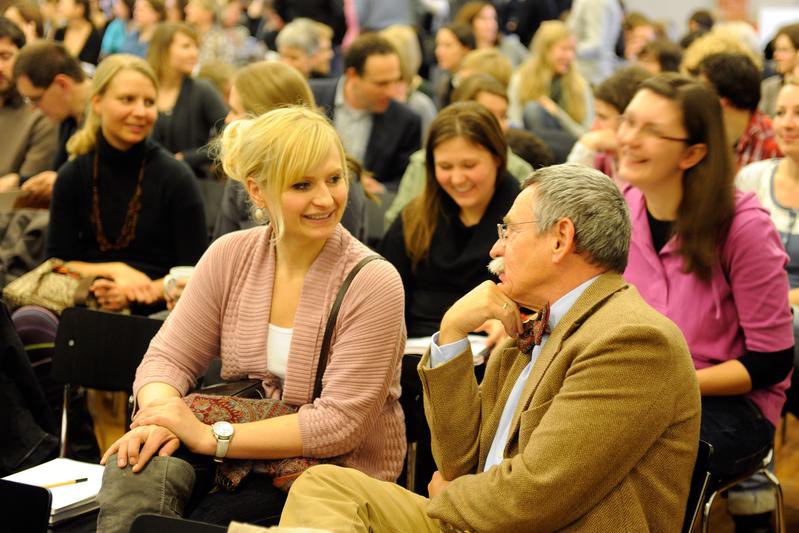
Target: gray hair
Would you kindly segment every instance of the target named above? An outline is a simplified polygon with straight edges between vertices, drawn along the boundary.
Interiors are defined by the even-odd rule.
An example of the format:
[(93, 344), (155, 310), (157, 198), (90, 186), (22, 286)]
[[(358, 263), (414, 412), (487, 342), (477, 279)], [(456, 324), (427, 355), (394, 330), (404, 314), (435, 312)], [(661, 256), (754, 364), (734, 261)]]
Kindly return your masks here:
[(536, 186), (534, 215), (540, 234), (548, 231), (561, 219), (568, 218), (574, 224), (576, 253), (584, 254), (590, 263), (622, 273), (626, 269), (631, 232), (631, 225), (627, 203), (615, 184), (609, 177), (595, 169), (576, 164), (561, 164), (543, 168), (534, 172), (525, 180), (523, 187)]
[(284, 26), (278, 34), (276, 40), (276, 45), (279, 52), (281, 48), (289, 48), (298, 49), (303, 51), (310, 56), (316, 52), (320, 46), (320, 36), (316, 26), (311, 19), (301, 17), (293, 20)]

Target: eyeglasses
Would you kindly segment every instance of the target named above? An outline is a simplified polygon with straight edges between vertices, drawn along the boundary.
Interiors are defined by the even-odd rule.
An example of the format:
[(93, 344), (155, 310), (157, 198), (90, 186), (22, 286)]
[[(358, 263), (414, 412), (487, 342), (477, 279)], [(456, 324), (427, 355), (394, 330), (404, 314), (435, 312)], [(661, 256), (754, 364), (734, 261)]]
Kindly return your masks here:
[(686, 137), (678, 137), (666, 135), (660, 132), (655, 125), (647, 123), (640, 124), (633, 118), (628, 115), (622, 114), (619, 118), (619, 132), (623, 129), (629, 129), (636, 130), (642, 137), (658, 139), (677, 142), (688, 142), (690, 139)]
[(23, 96), (23, 101), (28, 105), (35, 107), (39, 105), (44, 97), (50, 86), (48, 86), (41, 91), (38, 95), (34, 96)]
[(516, 226), (531, 224), (537, 222), (537, 220), (532, 220), (528, 221), (515, 223), (503, 223), (497, 224), (498, 237), (500, 242), (504, 245), (506, 240), (510, 233), (510, 229)]

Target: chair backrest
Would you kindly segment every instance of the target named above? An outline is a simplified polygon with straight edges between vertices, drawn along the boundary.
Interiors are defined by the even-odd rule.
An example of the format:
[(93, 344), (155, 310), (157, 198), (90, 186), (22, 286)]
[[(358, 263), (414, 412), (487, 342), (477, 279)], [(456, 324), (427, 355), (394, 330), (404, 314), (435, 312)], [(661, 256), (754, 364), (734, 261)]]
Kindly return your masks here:
[(423, 396), (423, 391), (417, 368), (422, 356), (414, 354), (404, 354), (401, 365), (401, 378), (402, 394), (399, 401), (404, 413), (406, 424), (406, 437), (409, 443), (418, 441), (420, 436), (420, 429), (423, 425), (426, 429), (427, 423), (424, 413)]
[(136, 370), (152, 338), (162, 325), (163, 321), (145, 317), (117, 314), (76, 307), (65, 309), (61, 316), (56, 337), (52, 370), (54, 379), (60, 382), (111, 391), (130, 391)]
[(16, 531), (32, 533), (45, 533), (48, 529), (48, 525), (51, 509), (52, 494), (47, 488), (0, 479), (0, 513), (3, 517), (3, 526), (5, 531)]
[(189, 520), (181, 518), (150, 514), (144, 514), (138, 516), (133, 522), (131, 526), (130, 533), (214, 533), (227, 531), (227, 528), (222, 526)]
[(684, 533), (690, 533), (690, 532), (703, 503), (710, 476), (709, 469), (713, 453), (713, 447), (710, 443), (700, 440), (698, 450), (695, 466), (693, 471), (682, 531)]

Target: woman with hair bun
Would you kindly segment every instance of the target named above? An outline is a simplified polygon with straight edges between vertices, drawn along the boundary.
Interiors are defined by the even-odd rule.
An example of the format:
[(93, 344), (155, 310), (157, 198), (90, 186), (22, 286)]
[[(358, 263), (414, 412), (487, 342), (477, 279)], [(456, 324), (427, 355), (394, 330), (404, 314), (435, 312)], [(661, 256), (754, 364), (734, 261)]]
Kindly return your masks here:
[[(139, 513), (182, 514), (194, 519), (227, 524), (232, 519), (255, 521), (249, 513), (278, 514), (286, 498), (257, 467), (257, 460), (297, 457), (335, 458), (378, 479), (393, 481), (399, 476), (405, 452), (405, 430), (399, 398), (400, 361), (405, 341), (402, 283), (396, 271), (387, 261), (371, 261), (362, 268), (349, 286), (335, 324), (319, 398), (312, 398), (323, 334), (333, 301), (349, 271), (372, 252), (339, 224), (347, 202), (348, 174), (343, 147), (332, 125), (323, 115), (303, 107), (278, 108), (254, 119), (235, 121), (226, 128), (220, 140), (220, 158), (227, 176), (243, 183), (254, 205), (268, 214), (268, 225), (228, 234), (213, 243), (201, 260), (172, 314), (152, 341), (137, 372), (133, 388), (139, 408), (130, 431), (104, 454), (105, 476), (99, 499), (98, 531), (125, 531)], [(221, 357), (223, 379), (256, 378), (262, 380), (266, 396), (297, 407), (297, 413), (246, 423), (217, 422), (213, 427), (200, 421), (182, 399), (216, 357)], [(242, 480), (236, 493), (208, 492), (214, 482), (214, 459), (254, 459), (253, 471)], [(227, 437), (215, 431), (218, 423), (226, 426)]]
[[(226, 125), (240, 119), (256, 117), (277, 108), (294, 105), (315, 109), (316, 103), (307, 81), (295, 68), (283, 63), (271, 61), (260, 61), (249, 65), (238, 71), (233, 80), (228, 101), (230, 110), (225, 119)], [(213, 234), (214, 239), (233, 231), (250, 228), (259, 223), (264, 223), (264, 210), (253, 209), (249, 197), (242, 183), (232, 178), (226, 181), (221, 204), (215, 224)], [(351, 172), (347, 206), (341, 221), (342, 225), (356, 237), (362, 241), (365, 236), (366, 198), (356, 170), (351, 166), (352, 160), (348, 159)]]

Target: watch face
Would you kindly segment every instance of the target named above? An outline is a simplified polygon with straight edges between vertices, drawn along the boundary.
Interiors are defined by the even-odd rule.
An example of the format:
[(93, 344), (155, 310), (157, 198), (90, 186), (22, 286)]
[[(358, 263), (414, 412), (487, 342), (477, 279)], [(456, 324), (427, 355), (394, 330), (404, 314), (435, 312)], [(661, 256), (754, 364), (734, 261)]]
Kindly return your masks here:
[(221, 438), (227, 438), (232, 437), (234, 430), (232, 424), (224, 421), (220, 421), (213, 424), (212, 428), (215, 435)]

